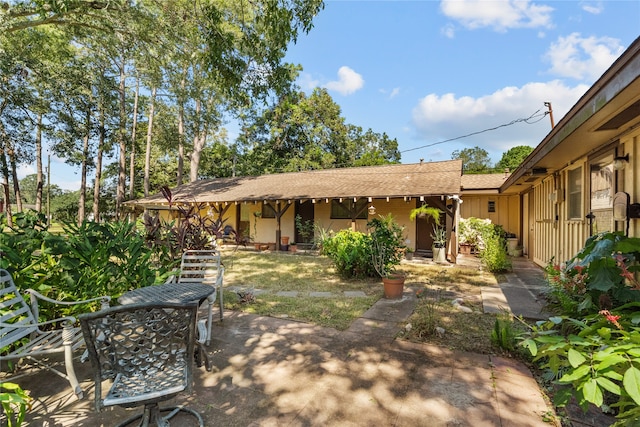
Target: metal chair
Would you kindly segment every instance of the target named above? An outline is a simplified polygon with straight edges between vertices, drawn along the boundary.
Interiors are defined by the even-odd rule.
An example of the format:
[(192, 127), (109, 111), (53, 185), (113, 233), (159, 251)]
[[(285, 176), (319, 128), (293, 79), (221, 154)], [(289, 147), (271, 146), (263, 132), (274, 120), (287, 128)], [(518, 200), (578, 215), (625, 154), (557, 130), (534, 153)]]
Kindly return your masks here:
[[(196, 319), (198, 304), (151, 303), (117, 306), (104, 311), (80, 315), (79, 319), (91, 362), (94, 369), (95, 393), (95, 409), (100, 412), (104, 407), (116, 405), (129, 408), (144, 405), (143, 413), (130, 418), (117, 426), (122, 427), (140, 419), (139, 426), (169, 426), (169, 420), (180, 411), (188, 413), (196, 418), (200, 427), (204, 425), (202, 418), (197, 412), (181, 406), (161, 409), (158, 403), (172, 398), (181, 393), (192, 391)], [(103, 397), (102, 384), (103, 380), (112, 380), (112, 385)], [(168, 415), (162, 416), (165, 411), (170, 411)]]
[[(74, 392), (79, 399), (83, 398), (83, 392), (76, 377), (73, 360), (73, 353), (84, 345), (80, 328), (76, 326), (76, 318), (71, 316), (39, 322), (39, 300), (60, 305), (69, 306), (79, 304), (85, 304), (100, 301), (102, 310), (109, 306), (110, 296), (104, 296), (82, 301), (60, 301), (49, 298), (32, 289), (27, 289), (22, 292), (17, 288), (10, 273), (6, 270), (0, 268), (0, 368), (4, 369), (10, 367), (10, 363), (15, 363), (16, 370), (23, 359), (28, 359), (38, 366), (49, 370), (68, 380)], [(49, 356), (60, 353), (64, 354), (65, 372), (55, 369), (55, 360)], [(24, 374), (19, 373), (4, 380), (16, 380)], [(28, 293), (30, 297), (30, 306), (24, 299)]]
[(199, 283), (211, 285), (217, 290), (208, 297), (208, 313), (205, 330), (206, 330), (206, 336), (204, 342), (209, 346), (211, 339), (211, 332), (213, 316), (213, 305), (217, 297), (219, 304), (219, 311), (220, 321), (223, 321), (223, 291), (224, 267), (221, 262), (221, 257), (219, 252), (215, 250), (186, 250), (182, 256), (179, 275), (170, 278), (167, 282), (188, 283)]

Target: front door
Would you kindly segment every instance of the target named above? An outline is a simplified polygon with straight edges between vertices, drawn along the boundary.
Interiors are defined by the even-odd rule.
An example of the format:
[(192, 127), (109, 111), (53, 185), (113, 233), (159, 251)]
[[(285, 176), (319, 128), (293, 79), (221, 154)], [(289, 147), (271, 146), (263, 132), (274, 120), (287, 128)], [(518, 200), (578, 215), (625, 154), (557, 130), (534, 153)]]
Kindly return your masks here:
[(310, 200), (302, 202), (298, 201), (295, 202), (295, 224), (296, 228), (294, 241), (299, 244), (312, 244), (314, 239), (314, 205)]
[[(431, 217), (416, 217), (416, 251), (427, 252), (427, 256), (432, 256), (433, 235), (433, 221)], [(428, 206), (440, 208), (440, 202), (439, 198), (427, 197), (424, 202), (416, 200), (416, 208), (421, 206), (425, 202)], [(441, 221), (444, 221), (445, 212), (441, 213)]]

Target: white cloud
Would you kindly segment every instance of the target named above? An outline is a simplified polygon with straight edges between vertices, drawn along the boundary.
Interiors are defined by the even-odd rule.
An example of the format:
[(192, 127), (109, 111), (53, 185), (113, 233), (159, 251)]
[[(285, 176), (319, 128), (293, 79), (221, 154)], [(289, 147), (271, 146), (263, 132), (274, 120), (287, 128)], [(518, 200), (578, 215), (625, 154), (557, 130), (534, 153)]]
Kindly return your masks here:
[(444, 15), (459, 22), (467, 28), (472, 29), (489, 27), (502, 32), (512, 28), (536, 28), (541, 27), (550, 28), (552, 24), (551, 13), (554, 9), (550, 6), (534, 4), (529, 0), (495, 0), (491, 1), (481, 0), (442, 0), (440, 7)]
[(551, 45), (544, 57), (552, 64), (549, 72), (559, 76), (592, 82), (599, 78), (622, 53), (624, 48), (617, 39), (606, 37), (581, 37), (579, 33), (573, 33), (566, 37), (559, 37), (557, 41)]
[(450, 39), (453, 39), (455, 36), (455, 27), (451, 24), (450, 23), (446, 25), (441, 29), (441, 33), (446, 37)]
[(584, 11), (588, 13), (590, 13), (596, 15), (600, 14), (604, 9), (604, 4), (600, 1), (595, 2), (589, 1), (590, 2), (584, 1), (586, 2), (581, 2), (581, 6)]
[(346, 66), (342, 66), (338, 71), (338, 80), (329, 82), (323, 86), (326, 88), (335, 91), (343, 95), (348, 95), (353, 93), (360, 89), (364, 86), (364, 80), (361, 75), (356, 72), (352, 69)]
[(305, 90), (309, 90), (310, 91), (314, 89), (319, 86), (319, 81), (313, 78), (311, 74), (304, 72), (302, 72), (298, 78), (297, 81), (301, 88)]
[[(416, 139), (424, 142), (424, 146), (452, 139), (456, 142), (446, 142), (447, 149), (452, 148), (454, 144), (461, 144), (468, 147), (478, 146), (488, 151), (491, 157), (499, 159), (500, 155), (513, 146), (522, 145), (537, 146), (551, 129), (549, 118), (542, 115), (547, 109), (543, 102), (551, 102), (554, 113), (554, 121), (558, 122), (587, 90), (589, 85), (580, 85), (573, 87), (566, 86), (559, 80), (549, 82), (529, 83), (521, 87), (505, 87), (491, 94), (477, 98), (466, 96), (457, 97), (453, 94), (430, 94), (421, 99), (413, 111), (412, 121), (418, 134)], [(528, 120), (531, 124), (518, 121), (529, 117), (537, 112), (536, 117)], [(501, 126), (517, 120), (518, 122), (508, 126)], [(460, 139), (456, 138), (470, 134), (474, 135)], [(498, 128), (490, 131), (480, 132), (491, 128)]]
[(400, 89), (399, 87), (395, 87), (391, 92), (389, 96), (390, 99), (394, 98), (400, 93)]

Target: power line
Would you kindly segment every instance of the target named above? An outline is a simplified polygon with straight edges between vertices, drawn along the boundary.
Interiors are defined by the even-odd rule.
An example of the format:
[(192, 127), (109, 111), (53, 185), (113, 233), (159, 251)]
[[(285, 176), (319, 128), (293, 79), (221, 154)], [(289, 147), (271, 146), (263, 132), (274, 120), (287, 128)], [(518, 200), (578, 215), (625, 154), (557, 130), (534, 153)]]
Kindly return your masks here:
[[(541, 111), (539, 109), (527, 118), (521, 118), (513, 120), (511, 122), (503, 124), (490, 128), (474, 132), (464, 135), (448, 139), (425, 145), (405, 150), (399, 152), (404, 153), (421, 149), (430, 147), (444, 143), (454, 141), (472, 136), (491, 131), (496, 130), (500, 128), (510, 126), (517, 123), (523, 122), (529, 124), (533, 124), (538, 122), (544, 118), (550, 112), (546, 111), (541, 114), (537, 114)], [(535, 118), (539, 118), (536, 121), (530, 121)]]

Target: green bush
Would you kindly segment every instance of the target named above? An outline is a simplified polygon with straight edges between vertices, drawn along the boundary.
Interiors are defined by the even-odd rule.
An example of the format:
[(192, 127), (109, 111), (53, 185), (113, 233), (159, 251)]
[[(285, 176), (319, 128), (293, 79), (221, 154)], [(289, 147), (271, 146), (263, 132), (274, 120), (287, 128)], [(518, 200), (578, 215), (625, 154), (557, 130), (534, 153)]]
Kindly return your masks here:
[(493, 232), (494, 233), (483, 236), (484, 246), (479, 253), (479, 257), (482, 263), (487, 270), (495, 273), (507, 271), (511, 269), (512, 265), (506, 249), (505, 240), (500, 234)]
[[(161, 252), (148, 248), (142, 235), (137, 232), (135, 224), (126, 222), (106, 223), (85, 222), (78, 226), (70, 223), (63, 225), (64, 235), (49, 233), (42, 214), (27, 213), (14, 215), (14, 225), (9, 232), (0, 234), (0, 267), (10, 271), (18, 289), (32, 288), (52, 299), (74, 301), (88, 299), (107, 294), (114, 298), (131, 289), (163, 282), (175, 265)], [(63, 307), (43, 303), (40, 312), (43, 319), (56, 318), (98, 308), (99, 302), (89, 307), (77, 306)]]
[(345, 228), (334, 235), (328, 235), (322, 241), (323, 253), (333, 261), (338, 273), (343, 278), (353, 278), (373, 277), (377, 275), (385, 275), (391, 272), (401, 261), (404, 253), (403, 230), (395, 221), (390, 213), (389, 215), (370, 220), (367, 224), (368, 234)]
[(33, 398), (20, 388), (20, 386), (14, 383), (4, 382), (0, 384), (0, 390), (4, 390), (0, 394), (0, 403), (6, 418), (7, 427), (19, 427), (23, 424), (26, 413), (30, 409)]
[(403, 229), (395, 220), (391, 214), (370, 220), (367, 224), (367, 228), (370, 234), (370, 248), (371, 264), (375, 273), (383, 277), (394, 272), (396, 266), (400, 264), (403, 257), (405, 248), (404, 241)]
[(329, 257), (333, 262), (339, 275), (344, 278), (350, 278), (355, 277), (359, 278), (366, 277), (371, 275), (371, 238), (363, 233), (349, 229), (343, 229), (334, 235), (326, 237), (323, 241), (323, 253)]
[(606, 395), (613, 396), (618, 400), (610, 406), (617, 410), (620, 421), (617, 425), (634, 425), (640, 417), (640, 325), (640, 303), (632, 303), (618, 308), (615, 313), (605, 310), (581, 320), (561, 316), (538, 322), (524, 338), (521, 345), (529, 350), (535, 361), (540, 361), (542, 367), (546, 368), (561, 388), (554, 396), (554, 404), (560, 407), (565, 406), (573, 396), (585, 411), (590, 403), (602, 408)]
[(573, 316), (582, 313), (594, 313), (602, 309), (608, 309), (632, 302), (640, 302), (640, 284), (636, 278), (640, 268), (640, 238), (632, 238), (626, 237), (621, 233), (612, 233), (608, 232), (595, 235), (589, 238), (580, 252), (563, 266), (551, 263), (546, 267), (547, 277), (551, 290), (550, 295), (553, 302), (560, 306), (563, 314)]

